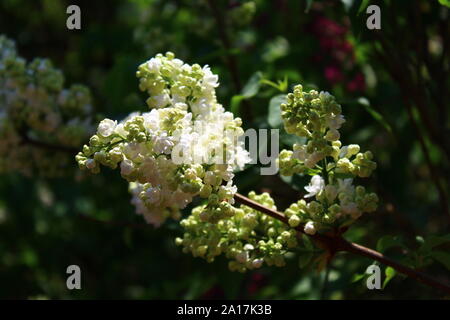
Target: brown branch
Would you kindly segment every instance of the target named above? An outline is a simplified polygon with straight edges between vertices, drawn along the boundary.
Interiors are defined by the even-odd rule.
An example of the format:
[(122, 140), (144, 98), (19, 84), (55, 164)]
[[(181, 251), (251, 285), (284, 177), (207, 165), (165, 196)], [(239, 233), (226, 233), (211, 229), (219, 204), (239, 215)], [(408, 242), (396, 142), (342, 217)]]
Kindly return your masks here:
[[(313, 235), (308, 235), (314, 240), (318, 242), (328, 250), (333, 257), (336, 252), (347, 252), (373, 259), (393, 268), (399, 272), (405, 274), (407, 276), (434, 288), (436, 288), (450, 295), (450, 286), (429, 276), (428, 275), (401, 264), (387, 257), (381, 253), (371, 249), (346, 240), (339, 234), (333, 235), (318, 234), (317, 233)], [(288, 225), (288, 219), (284, 214), (270, 208), (264, 206), (242, 195), (237, 193), (234, 197), (236, 201), (270, 216)], [(298, 225), (295, 229), (299, 232), (304, 234), (302, 227)]]

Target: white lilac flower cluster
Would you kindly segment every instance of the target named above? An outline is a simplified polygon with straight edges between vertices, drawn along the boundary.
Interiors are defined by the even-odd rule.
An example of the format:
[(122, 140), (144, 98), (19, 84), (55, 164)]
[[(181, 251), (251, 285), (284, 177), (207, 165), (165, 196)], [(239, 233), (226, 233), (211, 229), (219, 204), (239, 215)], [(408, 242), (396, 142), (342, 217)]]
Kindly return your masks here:
[[(262, 267), (264, 263), (281, 267), (285, 265), (285, 254), (298, 246), (297, 232), (282, 222), (244, 205), (237, 208), (234, 216), (228, 219), (224, 219), (215, 224), (204, 221), (201, 216), (204, 212), (205, 204), (193, 209), (192, 214), (180, 223), (185, 229), (183, 238), (177, 238), (175, 243), (183, 247), (183, 252), (190, 253), (195, 257), (201, 257), (212, 263), (217, 256), (224, 254), (229, 260), (229, 270), (242, 272)], [(259, 195), (251, 191), (249, 198), (269, 208), (276, 209), (274, 201), (267, 192)]]
[[(74, 85), (67, 89), (63, 89), (64, 77), (61, 71), (54, 68), (49, 60), (43, 59), (36, 59), (28, 63), (17, 54), (14, 42), (0, 35), (0, 172), (11, 171), (18, 171), (26, 175), (39, 174), (50, 176), (59, 175), (70, 168), (70, 155), (65, 152), (57, 152), (62, 149), (78, 148), (94, 129), (90, 118), (91, 104), (91, 97), (88, 89), (79, 85)], [(56, 148), (49, 150), (48, 146), (57, 146)]]
[(347, 226), (360, 217), (363, 212), (372, 212), (377, 208), (378, 196), (374, 193), (368, 193), (363, 186), (353, 186), (354, 177), (369, 177), (376, 167), (371, 151), (361, 153), (359, 145), (353, 144), (344, 147), (339, 140), (340, 134), (338, 130), (345, 121), (341, 113), (341, 107), (329, 93), (312, 90), (305, 93), (301, 85), (296, 85), (293, 93), (288, 94), (286, 103), (281, 105), (282, 115), (286, 131), (299, 136), (308, 138), (305, 145), (293, 145), (293, 150), (284, 150), (279, 154), (278, 163), (281, 174), (287, 176), (299, 173), (312, 175), (310, 184), (304, 188), (308, 192), (304, 197), (314, 199), (308, 203), (303, 199), (291, 205), (285, 212), (289, 219), (289, 223), (293, 228), (303, 223), (305, 233), (314, 234), (318, 231)]
[(201, 215), (202, 221), (216, 222), (224, 218), (233, 216), (235, 209), (232, 205), (236, 188), (233, 184), (233, 170), (237, 168), (242, 169), (250, 160), (248, 152), (243, 148), (243, 142), (237, 138), (243, 134), (240, 118), (234, 118), (233, 114), (227, 111), (217, 102), (215, 89), (218, 85), (218, 76), (212, 73), (208, 66), (188, 65), (169, 52), (164, 55), (160, 54), (139, 66), (137, 73), (140, 89), (148, 93), (147, 103), (152, 111), (140, 114), (136, 112), (120, 122), (107, 119), (100, 122), (96, 134), (91, 137), (89, 142), (76, 157), (79, 167), (97, 173), (102, 165), (115, 169), (119, 167), (121, 174), (130, 184), (130, 191), (133, 196), (132, 202), (136, 207), (138, 213), (143, 215), (148, 222), (158, 226), (169, 217), (180, 218), (180, 210), (184, 208), (197, 196), (208, 200), (208, 205), (204, 207)]

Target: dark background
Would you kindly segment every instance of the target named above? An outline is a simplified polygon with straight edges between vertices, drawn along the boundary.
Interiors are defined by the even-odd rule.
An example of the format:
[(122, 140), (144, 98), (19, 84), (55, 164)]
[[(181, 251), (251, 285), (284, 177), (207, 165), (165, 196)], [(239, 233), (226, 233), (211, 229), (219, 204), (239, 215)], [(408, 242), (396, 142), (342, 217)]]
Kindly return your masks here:
[[(28, 60), (37, 57), (49, 57), (65, 74), (66, 84), (81, 83), (91, 88), (96, 112), (118, 120), (133, 111), (145, 111), (145, 96), (139, 92), (135, 72), (138, 65), (160, 52), (171, 51), (188, 63), (209, 64), (220, 77), (219, 102), (243, 118), (245, 127), (270, 128), (267, 117), (270, 98), (280, 92), (266, 84), (257, 85), (256, 94), (238, 104), (232, 102), (234, 96), (247, 93), (258, 74), (275, 83), (286, 78), (290, 89), (295, 83), (332, 92), (342, 104), (347, 121), (342, 130), (342, 142), (358, 144), (374, 153), (378, 168), (372, 178), (364, 182), (368, 188), (377, 192), (381, 200), (378, 211), (364, 216), (349, 230), (347, 238), (375, 248), (384, 235), (400, 237), (404, 246), (378, 247), (389, 255), (412, 265), (419, 259), (424, 260), (419, 268), (449, 283), (450, 254), (445, 243), (438, 248), (448, 256), (440, 261), (418, 256), (419, 238), (448, 233), (449, 131), (449, 9), (435, 1), (369, 1), (380, 5), (382, 14), (382, 30), (368, 30), (365, 25), (368, 16), (361, 5), (368, 1), (184, 1), (180, 0), (76, 1), (81, 9), (81, 30), (66, 30), (66, 9), (73, 1), (39, 0), (2, 0), (0, 4), (0, 33), (16, 41), (19, 54)], [(330, 266), (329, 280), (324, 290), (324, 274), (307, 267), (300, 270), (294, 258), (284, 269), (265, 267), (257, 271), (241, 274), (229, 272), (224, 258), (211, 264), (183, 253), (174, 245), (174, 238), (182, 233), (178, 224), (172, 221), (156, 230), (134, 213), (126, 183), (116, 172), (105, 170), (99, 175), (75, 179), (77, 168), (74, 160), (73, 172), (62, 178), (25, 177), (13, 172), (0, 174), (0, 298), (13, 299), (44, 298), (55, 299), (174, 299), (178, 298), (361, 299), (440, 298), (439, 293), (412, 280), (397, 276), (381, 291), (368, 291), (362, 275), (372, 260), (340, 254)], [(261, 177), (257, 165), (239, 173), (236, 180), (241, 194), (250, 191), (270, 191), (281, 210), (300, 197), (308, 178), (299, 176), (290, 181), (275, 176)], [(82, 290), (66, 290), (66, 267), (72, 264), (80, 265), (82, 272)], [(282, 133), (284, 147), (292, 146), (292, 138)]]

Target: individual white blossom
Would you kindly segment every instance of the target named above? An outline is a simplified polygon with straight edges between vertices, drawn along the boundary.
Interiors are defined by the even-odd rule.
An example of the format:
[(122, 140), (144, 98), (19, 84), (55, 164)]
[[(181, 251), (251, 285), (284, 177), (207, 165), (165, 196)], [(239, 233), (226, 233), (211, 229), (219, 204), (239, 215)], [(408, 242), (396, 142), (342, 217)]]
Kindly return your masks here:
[(345, 124), (345, 119), (343, 115), (335, 115), (327, 117), (327, 123), (330, 129), (340, 129), (340, 128), (344, 122)]
[(304, 196), (305, 198), (309, 198), (314, 196), (321, 192), (324, 188), (325, 184), (324, 180), (321, 176), (317, 175), (314, 175), (311, 179), (310, 184), (304, 188), (309, 193)]
[(316, 229), (314, 223), (315, 222), (309, 221), (305, 224), (304, 229), (304, 231), (306, 234), (313, 235), (316, 233)]
[(117, 124), (117, 121), (114, 121), (110, 119), (103, 119), (98, 126), (97, 133), (103, 137), (109, 137), (114, 131)]
[(349, 179), (337, 179), (338, 183), (338, 187), (337, 192), (339, 193), (343, 193), (350, 196), (353, 196), (355, 187), (354, 189), (353, 183), (352, 185), (353, 179), (351, 178), (347, 178)]
[(163, 153), (166, 154), (170, 154), (174, 145), (172, 137), (168, 136), (166, 132), (163, 132), (159, 135), (155, 135), (152, 140), (153, 144), (154, 151), (159, 154)]
[(264, 261), (262, 260), (264, 259), (254, 259), (252, 262), (252, 267), (256, 269), (261, 267)]
[[(121, 171), (121, 175), (123, 176), (127, 176), (132, 173), (134, 169), (134, 165), (132, 161), (128, 159), (124, 159), (121, 163), (120, 165)], [(89, 159), (86, 161), (91, 161), (94, 159)], [(88, 169), (90, 169), (89, 166)]]

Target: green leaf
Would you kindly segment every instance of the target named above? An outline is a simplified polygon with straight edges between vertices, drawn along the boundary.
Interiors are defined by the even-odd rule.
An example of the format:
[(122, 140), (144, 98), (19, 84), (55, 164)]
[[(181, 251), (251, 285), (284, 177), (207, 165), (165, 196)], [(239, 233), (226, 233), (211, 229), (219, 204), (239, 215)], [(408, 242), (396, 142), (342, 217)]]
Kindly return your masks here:
[(269, 103), (269, 108), (267, 121), (272, 128), (281, 128), (282, 124), (281, 112), (280, 105), (286, 101), (286, 96), (285, 94), (281, 94), (273, 97), (271, 99)]
[(388, 266), (387, 268), (386, 266), (385, 273), (386, 277), (383, 283), (382, 288), (384, 289), (386, 286), (393, 278), (397, 273), (393, 268)]
[(234, 95), (231, 100), (230, 104), (230, 108), (231, 112), (235, 115), (238, 115), (239, 113), (239, 108), (240, 102), (245, 98), (241, 95)]
[(299, 264), (298, 262), (299, 268), (303, 268), (308, 265), (312, 258), (314, 254), (312, 254), (314, 253), (310, 251), (308, 252), (302, 253), (299, 257)]
[(365, 11), (369, 4), (370, 0), (362, 0), (359, 8), (358, 11), (357, 15), (359, 15), (364, 11)]
[(383, 252), (387, 251), (387, 249), (394, 247), (403, 247), (404, 249), (405, 245), (403, 243), (401, 238), (397, 236), (385, 235), (387, 236), (384, 236), (378, 240), (376, 248), (377, 248), (377, 251)]
[(278, 80), (278, 82), (276, 83), (268, 79), (264, 79), (264, 78), (260, 80), (260, 83), (266, 85), (270, 86), (275, 89), (281, 92), (286, 92), (288, 88), (288, 79), (286, 75), (285, 76), (283, 80)]
[(357, 102), (364, 107), (369, 114), (385, 128), (388, 132), (392, 134), (392, 129), (391, 127), (380, 113), (373, 109), (370, 105), (370, 103), (368, 99), (364, 97), (357, 98)]
[(450, 8), (450, 0), (439, 0), (439, 3), (444, 6), (446, 6)]
[(290, 186), (295, 190), (299, 191), (303, 190), (304, 186), (304, 185), (301, 180), (299, 175), (288, 176), (284, 176), (280, 174), (280, 178), (286, 183)]
[(353, 178), (354, 176), (353, 174), (349, 173), (334, 173), (334, 178), (339, 179), (344, 179)]
[(441, 251), (435, 251), (431, 253), (431, 257), (443, 265), (449, 270), (450, 270), (450, 253), (445, 252)]
[(291, 149), (292, 149), (294, 144), (303, 145), (305, 144), (306, 140), (306, 138), (304, 137), (299, 137), (295, 135), (286, 133), (284, 129), (285, 128), (281, 128), (280, 133), (280, 141)]
[(127, 247), (129, 248), (133, 248), (133, 232), (132, 228), (128, 227), (126, 227), (123, 232), (123, 240)]
[(313, 169), (307, 168), (305, 172), (305, 174), (310, 175), (308, 176), (320, 175), (322, 171), (319, 169)]
[(194, 299), (202, 294), (212, 287), (214, 283), (214, 279), (210, 278), (202, 279), (202, 275), (201, 272), (198, 272), (192, 275), (192, 285), (190, 285), (186, 293), (184, 294), (183, 299), (188, 299), (186, 300)]
[(306, 0), (306, 4), (305, 13), (308, 13), (314, 0)]
[(365, 278), (366, 274), (364, 273), (360, 274), (354, 274), (351, 280), (351, 283), (355, 283), (360, 281)]
[(239, 113), (239, 109), (240, 103), (243, 100), (248, 99), (256, 95), (259, 91), (261, 83), (262, 75), (263, 74), (259, 71), (252, 75), (244, 87), (239, 95), (234, 95), (231, 100), (230, 104), (231, 110), (232, 113), (237, 114)]
[(258, 93), (260, 86), (260, 81), (262, 78), (262, 73), (259, 71), (252, 75), (242, 90), (241, 94), (246, 98), (249, 98), (254, 96)]
[(422, 253), (427, 253), (431, 251), (434, 247), (450, 242), (450, 234), (446, 234), (448, 235), (438, 236), (433, 236), (427, 237), (422, 245), (419, 249)]
[(303, 234), (302, 236), (303, 244), (305, 245), (306, 249), (310, 250), (310, 251), (314, 250), (314, 246), (312, 242), (311, 241), (311, 240), (307, 235)]

